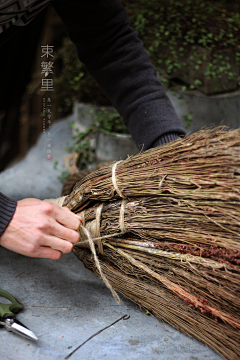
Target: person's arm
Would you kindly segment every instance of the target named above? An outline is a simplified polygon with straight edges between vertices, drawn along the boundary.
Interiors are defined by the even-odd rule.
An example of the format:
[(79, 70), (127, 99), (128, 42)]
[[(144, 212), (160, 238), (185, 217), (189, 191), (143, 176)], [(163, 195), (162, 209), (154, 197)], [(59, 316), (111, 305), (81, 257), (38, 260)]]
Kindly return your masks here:
[(176, 138), (185, 133), (160, 81), (157, 77), (155, 68), (150, 62), (148, 54), (144, 51), (142, 42), (137, 37), (137, 32), (130, 27), (126, 11), (118, 0), (53, 0), (52, 4), (65, 24), (68, 34), (77, 47), (80, 60), (84, 63), (119, 112), (138, 146), (144, 149), (164, 143)]
[(0, 245), (10, 250), (26, 256), (34, 257), (49, 258), (55, 260), (59, 259), (63, 253), (67, 253), (71, 251), (75, 243), (79, 241), (80, 235), (76, 230), (80, 227), (81, 220), (66, 207), (62, 208), (54, 204), (36, 199), (26, 199), (16, 202), (0, 193), (0, 222), (1, 226), (0, 241)]
[(17, 205), (17, 201), (14, 200), (6, 196), (0, 192), (0, 237), (8, 225), (12, 218), (15, 211)]

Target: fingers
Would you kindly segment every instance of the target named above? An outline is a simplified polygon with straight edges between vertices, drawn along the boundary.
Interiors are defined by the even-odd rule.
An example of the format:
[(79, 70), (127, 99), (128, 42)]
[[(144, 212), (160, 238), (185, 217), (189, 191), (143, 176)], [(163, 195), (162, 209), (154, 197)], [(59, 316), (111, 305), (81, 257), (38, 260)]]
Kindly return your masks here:
[(68, 253), (72, 251), (73, 245), (79, 241), (80, 235), (76, 230), (78, 229), (81, 223), (81, 219), (67, 208), (61, 208), (53, 204), (35, 199), (25, 199), (19, 201), (12, 219), (2, 235), (1, 236), (1, 246), (26, 256), (42, 258), (47, 258), (55, 260), (60, 259), (62, 253)]
[(40, 225), (41, 231), (49, 235), (51, 235), (60, 239), (66, 240), (69, 242), (74, 244), (78, 242), (80, 238), (80, 234), (76, 231), (79, 227), (81, 223), (81, 219), (73, 213), (67, 208), (60, 208), (52, 204), (48, 203), (47, 208), (45, 205), (45, 213), (46, 215), (43, 221), (43, 218)]
[[(63, 225), (70, 228), (74, 230), (78, 230), (82, 222), (82, 220), (79, 215), (74, 214), (70, 209), (66, 207), (61, 207), (63, 208), (59, 208), (65, 212), (65, 216), (61, 222), (61, 219), (56, 220)], [(68, 224), (66, 223), (68, 220)]]
[(72, 243), (68, 241), (62, 240), (53, 236), (45, 236), (47, 235), (43, 236), (37, 237), (39, 236), (32, 237), (31, 242), (29, 241), (24, 247), (24, 252), (18, 251), (18, 252), (31, 257), (42, 258), (49, 258), (53, 260), (57, 260), (60, 259), (60, 258), (63, 253), (67, 253), (71, 252), (73, 248), (73, 244)]
[(44, 258), (54, 260), (59, 260), (61, 258), (62, 254), (62, 252), (58, 250), (53, 249), (46, 247), (41, 247), (35, 255), (34, 257), (40, 258)]
[(72, 243), (68, 241), (62, 240), (53, 236), (49, 236), (42, 239), (41, 243), (41, 247), (49, 247), (52, 249), (60, 251), (62, 253), (67, 253), (71, 252), (73, 248), (73, 244)]
[(60, 224), (53, 219), (47, 219), (48, 225), (42, 224), (42, 231), (46, 234), (57, 238), (60, 240), (58, 241), (63, 240), (71, 243), (74, 244), (78, 242), (80, 238), (80, 234), (77, 231), (67, 228), (64, 226)]
[(58, 206), (51, 203), (45, 202), (44, 205), (44, 210), (46, 214), (54, 217), (56, 221), (68, 228), (75, 230), (79, 230), (78, 229), (81, 223), (81, 219), (76, 215), (70, 211), (67, 207), (58, 207)]

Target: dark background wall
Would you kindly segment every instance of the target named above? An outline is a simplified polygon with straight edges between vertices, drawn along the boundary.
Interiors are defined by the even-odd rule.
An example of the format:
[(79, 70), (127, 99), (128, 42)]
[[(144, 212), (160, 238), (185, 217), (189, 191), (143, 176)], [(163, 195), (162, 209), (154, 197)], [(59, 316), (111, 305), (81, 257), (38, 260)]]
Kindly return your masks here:
[(42, 95), (36, 95), (26, 102), (26, 88), (35, 72), (41, 72), (40, 64), (43, 59), (41, 57), (41, 45), (49, 44), (50, 45), (60, 45), (62, 36), (67, 36), (62, 23), (52, 7), (48, 6), (45, 10), (40, 13), (33, 21), (19, 31), (8, 41), (3, 44), (0, 48), (0, 172), (15, 158), (19, 159), (25, 155), (27, 151), (34, 143), (42, 131), (41, 104), (42, 99)]

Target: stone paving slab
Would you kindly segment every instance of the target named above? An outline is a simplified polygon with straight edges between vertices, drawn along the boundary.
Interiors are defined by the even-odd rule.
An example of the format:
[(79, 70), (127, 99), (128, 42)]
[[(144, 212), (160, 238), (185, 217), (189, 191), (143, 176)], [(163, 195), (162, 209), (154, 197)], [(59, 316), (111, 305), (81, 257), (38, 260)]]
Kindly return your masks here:
[(121, 321), (103, 332), (91, 340), (74, 354), (70, 359), (99, 360), (127, 359), (136, 360), (142, 359), (151, 360), (221, 360), (220, 356), (203, 344), (184, 335), (167, 324), (148, 316), (130, 301), (122, 298), (122, 304), (118, 305), (102, 281), (84, 267), (82, 263), (72, 253), (63, 255), (61, 259), (57, 261), (28, 258), (0, 247), (0, 270), (1, 274), (0, 287), (9, 292), (24, 304), (24, 310), (18, 314), (18, 319), (33, 331), (40, 339), (36, 342), (30, 341), (15, 334), (7, 332), (4, 328), (0, 328), (1, 340), (1, 349), (0, 360), (41, 360), (62, 359), (72, 350), (96, 332), (109, 325), (116, 320), (126, 314), (131, 316), (129, 320)]

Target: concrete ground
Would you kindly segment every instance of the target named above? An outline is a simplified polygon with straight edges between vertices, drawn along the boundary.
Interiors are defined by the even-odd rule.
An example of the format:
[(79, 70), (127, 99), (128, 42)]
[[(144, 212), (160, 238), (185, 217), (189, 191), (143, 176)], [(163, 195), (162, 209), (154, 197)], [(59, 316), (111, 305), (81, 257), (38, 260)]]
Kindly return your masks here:
[[(184, 335), (167, 324), (148, 316), (134, 304), (127, 300), (122, 298), (122, 305), (117, 305), (110, 292), (96, 276), (84, 268), (82, 264), (72, 253), (64, 255), (57, 261), (30, 258), (8, 251), (0, 246), (0, 287), (15, 296), (24, 305), (24, 310), (18, 314), (18, 319), (33, 331), (39, 338), (38, 342), (33, 342), (0, 328), (1, 343), (0, 360), (53, 360), (62, 359), (75, 348), (96, 332), (109, 325), (116, 320), (126, 314), (131, 316), (129, 320), (119, 322), (92, 339), (74, 354), (70, 359), (96, 360), (100, 359), (107, 360), (119, 359), (144, 360), (218, 360), (222, 358), (208, 347)], [(25, 159), (0, 174), (0, 191), (16, 200), (28, 197), (35, 197), (40, 199), (56, 197), (60, 196), (62, 186), (56, 177), (62, 172), (63, 158), (67, 141), (71, 141), (71, 132), (70, 121), (61, 121), (53, 125), (51, 131), (51, 137), (52, 161), (47, 160), (47, 153), (48, 137), (47, 133), (42, 135), (35, 147), (31, 149)], [(58, 170), (54, 170), (54, 161), (59, 161)]]

